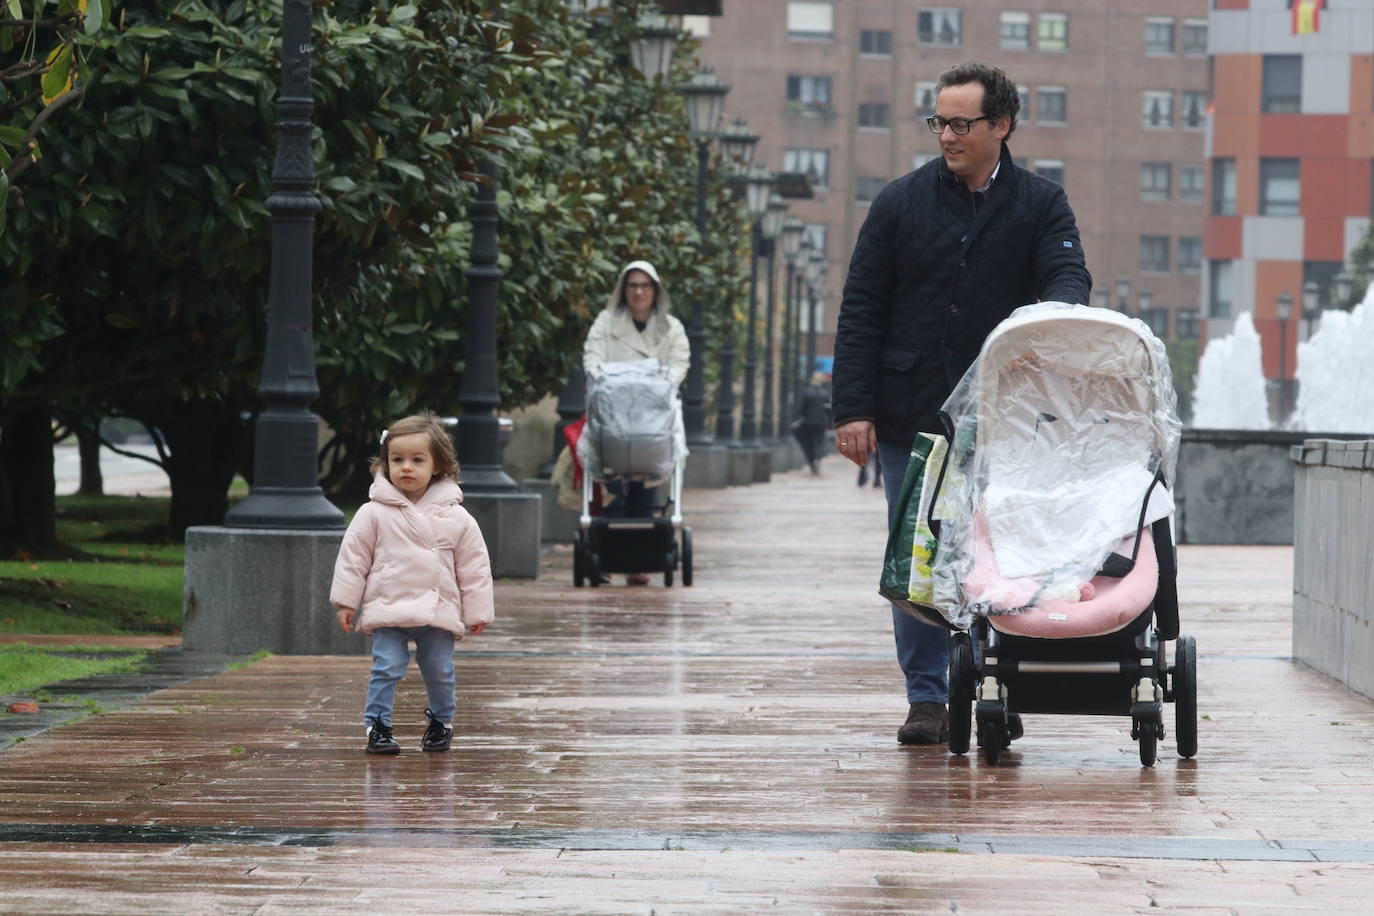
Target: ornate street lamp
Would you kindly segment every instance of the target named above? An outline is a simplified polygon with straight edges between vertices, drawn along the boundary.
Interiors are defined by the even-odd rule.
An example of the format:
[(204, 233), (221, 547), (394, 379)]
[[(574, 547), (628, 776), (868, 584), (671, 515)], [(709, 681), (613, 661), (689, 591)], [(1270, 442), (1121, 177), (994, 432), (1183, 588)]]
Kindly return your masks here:
[(796, 215), (789, 215), (784, 221), (781, 233), (782, 247), (785, 267), (783, 344), (780, 361), (782, 368), (779, 379), (780, 391), (779, 403), (783, 422), (790, 422), (795, 412), (796, 341), (795, 328), (796, 297), (794, 288), (797, 262), (805, 232), (805, 224)]
[(1335, 307), (1344, 309), (1349, 302), (1353, 287), (1353, 279), (1350, 273), (1343, 268), (1333, 279), (1336, 295)]
[(775, 422), (774, 387), (775, 370), (774, 359), (776, 299), (774, 285), (776, 270), (776, 256), (777, 243), (789, 206), (779, 194), (772, 194), (766, 211), (761, 220), (761, 234), (766, 244), (765, 253), (767, 264), (766, 272), (764, 372), (761, 436), (765, 439), (776, 439), (777, 429)]
[(1115, 282), (1115, 286), (1118, 305), (1118, 310), (1124, 314), (1130, 315), (1129, 305), (1130, 281), (1125, 275), (1118, 275)]
[(744, 400), (740, 436), (742, 443), (749, 447), (757, 445), (755, 378), (757, 367), (756, 351), (757, 285), (758, 261), (763, 249), (762, 222), (767, 210), (775, 178), (772, 173), (759, 164), (750, 170), (746, 185), (746, 203), (751, 222), (751, 263), (748, 314), (746, 327)]
[(1279, 323), (1280, 339), (1279, 400), (1279, 414), (1278, 421), (1280, 425), (1285, 422), (1288, 415), (1288, 393), (1286, 340), (1288, 323), (1291, 317), (1294, 300), (1286, 289), (1275, 299), (1276, 311)]
[[(703, 251), (705, 242), (707, 173), (711, 141), (716, 135), (724, 95), (730, 88), (719, 82), (710, 70), (701, 70), (696, 73), (689, 82), (679, 87), (686, 99), (690, 135), (696, 141), (698, 158), (696, 216), (698, 251)], [(704, 386), (705, 330), (703, 302), (699, 293), (692, 299), (688, 334), (691, 356), (684, 400), (684, 425), (689, 444), (707, 444), (711, 438), (705, 433)]]
[(1312, 326), (1320, 311), (1321, 290), (1315, 280), (1307, 280), (1303, 287), (1303, 310), (1302, 315), (1304, 327), (1304, 338), (1310, 337)]
[(283, 8), (281, 89), (276, 103), (278, 142), (272, 177), (274, 189), (266, 204), (271, 214), (271, 253), (265, 351), (258, 392), (265, 406), (255, 423), (254, 482), (247, 497), (226, 513), (225, 527), (277, 529), (341, 529), (346, 525), (343, 513), (326, 499), (318, 482), (318, 419), (308, 408), (318, 396), (312, 330), (313, 221), (321, 206), (313, 191), (315, 177), (310, 143), (313, 107), (311, 80), (311, 5), (303, 0), (287, 0)]
[(750, 131), (744, 119), (737, 118), (719, 136), (719, 143), (722, 155), (735, 173), (746, 173), (752, 162), (756, 146), (761, 137)]
[(648, 80), (666, 80), (670, 74), (673, 58), (679, 39), (679, 30), (671, 18), (655, 10), (646, 10), (639, 18), (640, 34), (631, 44), (630, 52), (633, 65)]

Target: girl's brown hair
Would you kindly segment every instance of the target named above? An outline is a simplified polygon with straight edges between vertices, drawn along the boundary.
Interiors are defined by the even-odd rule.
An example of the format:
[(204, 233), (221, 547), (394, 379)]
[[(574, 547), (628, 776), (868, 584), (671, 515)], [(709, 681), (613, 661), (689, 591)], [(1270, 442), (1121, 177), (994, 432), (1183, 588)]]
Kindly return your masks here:
[(422, 413), (405, 417), (392, 423), (384, 433), (380, 454), (372, 459), (369, 469), (373, 476), (380, 472), (390, 481), (387, 457), (388, 451), (387, 443), (394, 437), (424, 433), (429, 436), (429, 448), (434, 465), (433, 480), (449, 477), (457, 479), (459, 469), (453, 442), (442, 422), (434, 413), (427, 411)]

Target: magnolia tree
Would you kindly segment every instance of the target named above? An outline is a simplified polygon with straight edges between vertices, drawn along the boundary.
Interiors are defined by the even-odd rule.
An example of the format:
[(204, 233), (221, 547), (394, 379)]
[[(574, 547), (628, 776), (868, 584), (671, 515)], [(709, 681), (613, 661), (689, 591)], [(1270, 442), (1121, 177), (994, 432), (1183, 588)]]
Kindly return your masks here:
[[(698, 294), (714, 302), (740, 280), (726, 269), (725, 250), (697, 251), (691, 204), (695, 162), (678, 98), (668, 84), (646, 81), (624, 59), (640, 4), (630, 2), (592, 17), (571, 15), (561, 0), (508, 0), (495, 15), (481, 1), (392, 7), (345, 0), (316, 9), (313, 49), (314, 153), (322, 210), (316, 226), (314, 312), (320, 399), (314, 406), (334, 432), (332, 485), (343, 485), (375, 448), (375, 431), (399, 414), (420, 408), (454, 412), (461, 384), (470, 203), (483, 156), (499, 162), (502, 229), (499, 362), (503, 406), (521, 406), (557, 390), (579, 358), (581, 339), (622, 263), (638, 256), (657, 261), (680, 303)], [(247, 0), (128, 1), (117, 7), (115, 20), (82, 40), (72, 84), (84, 97), (41, 125), (42, 152), (25, 171), (22, 201), (11, 197), (0, 253), (5, 269), (0, 321), (25, 335), (0, 352), (0, 541), (34, 546), (51, 539), (52, 485), (14, 487), (45, 449), (51, 467), (51, 418), (133, 417), (151, 429), (173, 486), (170, 532), (222, 521), (232, 474), (243, 469), (263, 342), (271, 222), (266, 207), (274, 149), (273, 106), (279, 74), (280, 4)], [(710, 236), (731, 240), (742, 235), (735, 207), (719, 184), (712, 187)]]

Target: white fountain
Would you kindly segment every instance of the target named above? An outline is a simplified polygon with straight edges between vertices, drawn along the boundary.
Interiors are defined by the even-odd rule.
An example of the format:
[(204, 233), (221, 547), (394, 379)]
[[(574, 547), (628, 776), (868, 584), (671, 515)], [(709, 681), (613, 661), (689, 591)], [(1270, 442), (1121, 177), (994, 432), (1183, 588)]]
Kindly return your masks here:
[(1349, 312), (1330, 310), (1322, 312), (1315, 332), (1297, 347), (1298, 398), (1290, 424), (1294, 429), (1338, 433), (1374, 434), (1374, 283), (1370, 283), (1363, 302)]
[(1270, 423), (1265, 394), (1265, 382), (1261, 362), (1260, 338), (1254, 326), (1251, 313), (1247, 311), (1238, 315), (1231, 335), (1209, 340), (1200, 359), (1194, 392), (1192, 426), (1204, 429), (1256, 430), (1270, 429)]

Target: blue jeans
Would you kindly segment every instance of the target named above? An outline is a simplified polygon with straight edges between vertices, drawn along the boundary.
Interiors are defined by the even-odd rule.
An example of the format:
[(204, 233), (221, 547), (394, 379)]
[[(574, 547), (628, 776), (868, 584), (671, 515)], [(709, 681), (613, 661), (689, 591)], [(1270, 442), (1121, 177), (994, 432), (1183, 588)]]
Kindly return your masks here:
[[(949, 632), (912, 616), (894, 604), (891, 609), (898, 661), (905, 676), (908, 703), (931, 702), (946, 703), (948, 695), (948, 670)], [(883, 482), (891, 523), (892, 509), (898, 499), (910, 454), (910, 448), (879, 441), (878, 456), (884, 471)]]
[(377, 721), (390, 728), (396, 688), (406, 672), (410, 659), (408, 642), (414, 639), (416, 646), (415, 658), (425, 682), (430, 707), (435, 717), (444, 723), (452, 723), (456, 710), (455, 689), (454, 634), (446, 630), (427, 626), (414, 627), (381, 627), (372, 634), (373, 662), (364, 719), (368, 728)]
[(614, 495), (615, 499), (603, 507), (602, 512), (603, 516), (609, 518), (650, 518), (654, 516), (656, 507), (654, 503), (656, 488), (648, 488), (642, 481), (607, 480), (605, 484), (607, 490)]

